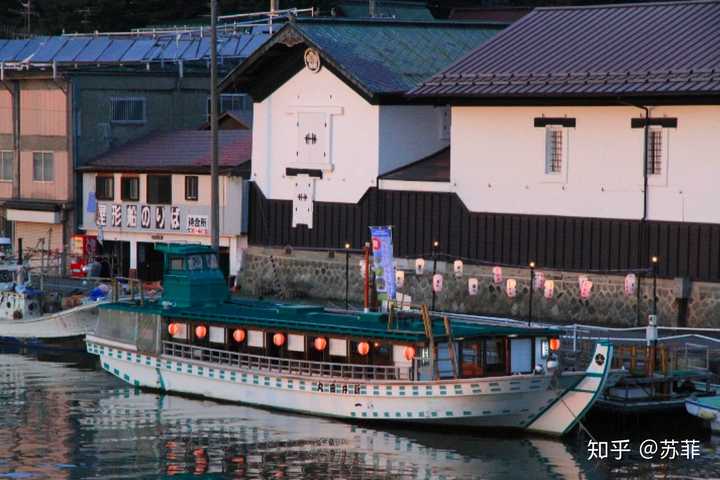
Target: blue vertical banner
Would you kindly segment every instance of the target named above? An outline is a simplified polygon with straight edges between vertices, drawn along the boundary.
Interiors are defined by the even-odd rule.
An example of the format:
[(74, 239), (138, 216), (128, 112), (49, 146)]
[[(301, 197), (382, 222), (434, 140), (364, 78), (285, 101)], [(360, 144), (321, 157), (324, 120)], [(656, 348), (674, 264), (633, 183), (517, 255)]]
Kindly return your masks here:
[(395, 299), (396, 291), (395, 269), (393, 251), (392, 230), (392, 226), (380, 226), (378, 227), (370, 227), (372, 251), (373, 255), (373, 272), (375, 273), (376, 287), (378, 298), (383, 301)]

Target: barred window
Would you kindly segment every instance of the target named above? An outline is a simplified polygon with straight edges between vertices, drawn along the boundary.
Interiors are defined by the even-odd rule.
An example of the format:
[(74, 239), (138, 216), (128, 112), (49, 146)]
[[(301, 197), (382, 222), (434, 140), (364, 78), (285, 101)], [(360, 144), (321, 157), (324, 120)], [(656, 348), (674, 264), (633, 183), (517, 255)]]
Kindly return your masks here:
[(199, 191), (198, 193), (199, 188), (198, 183), (198, 176), (185, 176), (185, 199), (189, 201), (197, 201), (198, 199)]
[[(228, 111), (235, 111), (239, 110), (248, 111), (252, 111), (252, 101), (249, 95), (245, 94), (219, 94), (219, 115)], [(207, 111), (207, 116), (209, 121), (211, 110), (211, 100), (208, 96)]]
[(111, 105), (111, 123), (145, 123), (146, 119), (146, 101), (144, 97), (113, 97), (110, 99)]
[(647, 159), (647, 175), (662, 175), (663, 151), (663, 132), (662, 128), (650, 128), (648, 132)]
[(557, 174), (562, 173), (564, 132), (562, 126), (552, 125), (548, 125), (546, 128), (546, 155), (545, 174)]
[(14, 152), (10, 151), (2, 151), (0, 154), (0, 181), (13, 181), (13, 166)]
[(33, 181), (44, 181), (48, 182), (54, 180), (54, 157), (52, 152), (33, 152)]

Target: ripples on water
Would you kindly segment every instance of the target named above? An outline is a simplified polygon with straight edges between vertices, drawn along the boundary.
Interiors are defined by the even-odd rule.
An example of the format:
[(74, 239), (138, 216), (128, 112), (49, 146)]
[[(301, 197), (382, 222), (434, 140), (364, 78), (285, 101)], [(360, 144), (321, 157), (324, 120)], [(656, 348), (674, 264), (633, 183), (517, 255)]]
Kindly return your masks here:
[(226, 478), (311, 479), (364, 479), (368, 478), (437, 479), (481, 478), (485, 479), (600, 478), (707, 478), (720, 476), (720, 449), (707, 441), (700, 461), (656, 463), (638, 461), (603, 465), (586, 462), (584, 450), (573, 437), (564, 443), (548, 439), (524, 437), (492, 437), (463, 433), (433, 433), (427, 430), (374, 429), (336, 421), (272, 412), (253, 408), (137, 391), (97, 369), (94, 358), (83, 355), (34, 356), (0, 351), (0, 478), (148, 478), (203, 475)]

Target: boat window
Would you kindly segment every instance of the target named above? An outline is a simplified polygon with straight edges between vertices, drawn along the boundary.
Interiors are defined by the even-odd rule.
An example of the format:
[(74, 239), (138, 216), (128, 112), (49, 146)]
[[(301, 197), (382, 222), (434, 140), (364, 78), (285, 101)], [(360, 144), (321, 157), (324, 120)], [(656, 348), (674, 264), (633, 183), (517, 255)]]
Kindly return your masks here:
[(288, 350), (298, 352), (305, 352), (305, 337), (302, 335), (292, 334), (288, 334), (288, 340), (287, 347), (288, 345)]
[(460, 360), (461, 368), (461, 376), (467, 378), (479, 377), (483, 376), (484, 372), (482, 365), (483, 353), (482, 342), (475, 341), (469, 342), (465, 341), (461, 343), (461, 356)]
[(221, 344), (225, 344), (225, 328), (211, 326), (209, 333), (209, 339), (211, 343)]
[(205, 256), (206, 260), (206, 267), (209, 269), (216, 269), (218, 268), (218, 264), (217, 257), (215, 254), (210, 254), (212, 255), (207, 255)]
[(247, 333), (247, 343), (249, 347), (264, 348), (265, 344), (264, 339), (264, 332), (257, 330), (249, 330)]
[(182, 257), (171, 257), (169, 262), (170, 270), (173, 271), (180, 271), (184, 270), (184, 258)]
[(347, 357), (347, 340), (341, 339), (331, 338), (329, 342), (329, 346), (330, 346), (329, 350), (331, 356), (338, 356)]
[(485, 364), (486, 374), (489, 375), (493, 374), (500, 375), (504, 375), (506, 370), (505, 363), (505, 337), (496, 337), (485, 340)]
[(512, 338), (510, 341), (510, 349), (511, 363), (510, 367), (511, 373), (528, 373), (532, 371), (532, 340), (529, 338)]
[(188, 270), (201, 270), (203, 269), (203, 265), (202, 256), (200, 255), (192, 255), (188, 256)]

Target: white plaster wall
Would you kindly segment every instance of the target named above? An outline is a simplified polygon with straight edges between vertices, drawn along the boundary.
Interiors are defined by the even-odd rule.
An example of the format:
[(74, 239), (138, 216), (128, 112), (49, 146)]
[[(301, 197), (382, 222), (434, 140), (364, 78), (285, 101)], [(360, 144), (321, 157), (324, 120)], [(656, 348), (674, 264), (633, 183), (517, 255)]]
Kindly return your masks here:
[(330, 151), (333, 168), (331, 172), (325, 172), (323, 179), (316, 181), (315, 190), (315, 200), (353, 203), (358, 201), (370, 186), (374, 186), (378, 175), (379, 127), (379, 108), (370, 104), (325, 68), (314, 74), (304, 68), (264, 100), (254, 104), (252, 177), (268, 199), (293, 199), (294, 187), (291, 179), (285, 177), (285, 168), (294, 167), (297, 147), (296, 116), (293, 112), (293, 107), (342, 107), (342, 113), (332, 116), (332, 133)]
[(424, 105), (415, 106), (405, 105), (380, 105), (380, 134), (379, 169), (382, 174), (435, 153), (449, 144), (449, 138), (442, 139), (442, 108)]
[[(643, 201), (643, 129), (630, 129), (631, 118), (641, 116), (642, 110), (630, 107), (453, 107), (451, 184), (471, 211), (635, 219), (641, 218)], [(664, 130), (669, 135), (667, 157), (668, 180), (666, 184), (653, 181), (650, 187), (649, 218), (655, 220), (707, 222), (720, 222), (720, 209), (716, 208), (716, 179), (720, 177), (720, 107), (714, 106), (656, 107), (650, 115), (678, 117), (678, 128)], [(544, 174), (545, 158), (545, 129), (533, 127), (533, 119), (544, 115), (550, 117), (574, 117), (577, 121), (577, 127), (568, 129), (567, 179), (561, 181)]]

